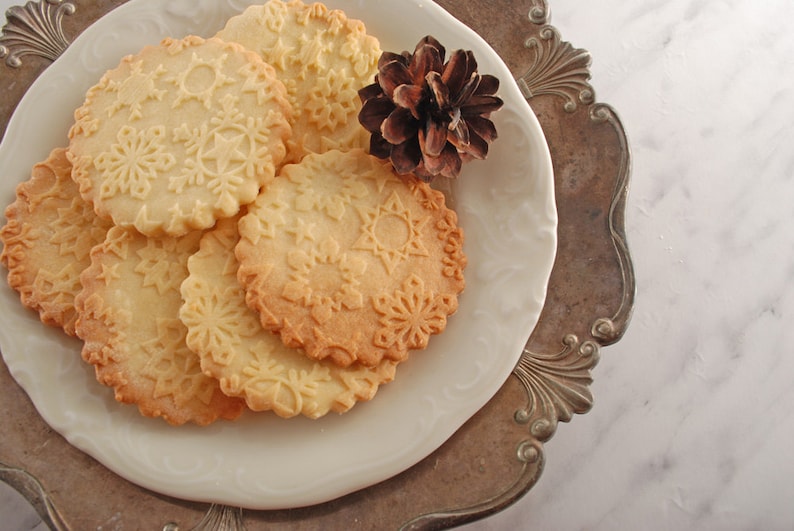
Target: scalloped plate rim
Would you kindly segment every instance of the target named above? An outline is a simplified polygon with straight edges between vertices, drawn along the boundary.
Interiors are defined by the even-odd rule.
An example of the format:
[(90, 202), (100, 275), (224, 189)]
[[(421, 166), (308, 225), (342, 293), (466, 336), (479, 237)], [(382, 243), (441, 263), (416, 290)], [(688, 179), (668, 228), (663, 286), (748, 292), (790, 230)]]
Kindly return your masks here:
[[(0, 346), (12, 376), (25, 389), (44, 420), (73, 444), (128, 480), (155, 491), (180, 498), (262, 509), (292, 508), (324, 502), (379, 482), (412, 466), (438, 448), (498, 391), (515, 365), (541, 311), (556, 251), (556, 214), (550, 153), (537, 120), (504, 64), (483, 40), (436, 4), (421, 0), (400, 3), (400, 14), (389, 13), (390, 3), (376, 0), (330, 0), (328, 6), (342, 6), (352, 17), (364, 19), (370, 32), (381, 39), (384, 49), (410, 49), (424, 28), (434, 27), (444, 43), (475, 50), (482, 70), (501, 78), (506, 111), (522, 119), (520, 124), (504, 122), (505, 127), (518, 128), (519, 138), (495, 141), (493, 153), (504, 153), (504, 159), (473, 165), (470, 173), (501, 168), (514, 142), (525, 142), (533, 155), (531, 170), (507, 166), (516, 173), (531, 176), (536, 197), (525, 198), (536, 208), (521, 214), (534, 224), (526, 237), (540, 247), (529, 266), (528, 296), (507, 293), (487, 308), (471, 307), (482, 287), (476, 281), (494, 275), (475, 259), (485, 257), (470, 253), (470, 234), (479, 237), (477, 251), (499, 237), (495, 228), (477, 225), (480, 187), (501, 199), (500, 194), (463, 175), (459, 189), (461, 222), (467, 235), (466, 251), (473, 263), (467, 270), (467, 288), (458, 313), (476, 317), (487, 326), (503, 326), (499, 319), (510, 320), (509, 335), (492, 364), (472, 357), (473, 382), (461, 380), (471, 374), (459, 371), (460, 381), (451, 381), (439, 392), (427, 392), (407, 411), (388, 409), (400, 404), (399, 392), (413, 382), (428, 383), (421, 369), (433, 362), (449, 368), (449, 355), (469, 355), (450, 352), (451, 335), (469, 333), (460, 316), (451, 317), (447, 332), (433, 339), (427, 352), (418, 353), (398, 369), (396, 381), (382, 388), (372, 403), (360, 404), (343, 416), (329, 416), (314, 422), (306, 419), (285, 420), (249, 414), (236, 423), (218, 423), (205, 429), (191, 426), (172, 428), (157, 419), (142, 419), (134, 407), (115, 404), (110, 391), (92, 381), (93, 370), (73, 355), (77, 343), (40, 324), (35, 314), (20, 307), (17, 294), (3, 284), (0, 295), (8, 311), (0, 313)], [(49, 83), (63, 75), (100, 38), (124, 48), (104, 31), (124, 25), (126, 15), (163, 17), (154, 24), (176, 24), (181, 28), (204, 24), (185, 15), (185, 6), (210, 10), (240, 8), (255, 1), (231, 0), (220, 7), (216, 0), (174, 1), (131, 0), (90, 26), (65, 53), (32, 84), (12, 117), (0, 147), (0, 162), (22, 155), (11, 181), (18, 182), (27, 178), (22, 169), (43, 158), (55, 144), (37, 137), (39, 144), (24, 144), (34, 134), (43, 133), (26, 120), (37, 112), (37, 98), (53, 97)], [(245, 474), (243, 462), (229, 463), (233, 456), (221, 445), (242, 433), (263, 434), (277, 439), (266, 443), (289, 453), (297, 479), (287, 484), (282, 470), (279, 484)], [(349, 442), (348, 428), (360, 436), (362, 424), (375, 433), (376, 448), (358, 440), (343, 461), (344, 468), (330, 466), (316, 453)], [(42, 374), (55, 388), (64, 374), (77, 379), (60, 385), (91, 388), (81, 399), (68, 396), (74, 403), (53, 398), (50, 386), (39, 385)], [(422, 444), (402, 447), (389, 439), (401, 441), (400, 428), (391, 419), (417, 420)], [(106, 414), (113, 431), (82, 417), (84, 409)], [(401, 36), (384, 38), (391, 28), (378, 29), (379, 15), (402, 30)], [(55, 346), (57, 364), (44, 366), (41, 350)], [(106, 52), (91, 68), (101, 70), (102, 61), (118, 62), (119, 52)], [(59, 138), (68, 122), (41, 135), (45, 139)], [(159, 456), (164, 440), (171, 444), (159, 463), (139, 461)], [(260, 447), (249, 440), (239, 442), (241, 450), (255, 453)], [(519, 276), (520, 265), (495, 261), (494, 267), (514, 267), (507, 272)], [(0, 188), (8, 204), (14, 192), (7, 181)], [(499, 214), (504, 231), (517, 221)], [(321, 439), (306, 446), (305, 434)], [(478, 381), (480, 369), (489, 378)], [(211, 448), (210, 458), (200, 459)], [(40, 361), (31, 364), (29, 355)], [(132, 466), (125, 461), (134, 455)], [(20, 337), (22, 328), (30, 335)]]

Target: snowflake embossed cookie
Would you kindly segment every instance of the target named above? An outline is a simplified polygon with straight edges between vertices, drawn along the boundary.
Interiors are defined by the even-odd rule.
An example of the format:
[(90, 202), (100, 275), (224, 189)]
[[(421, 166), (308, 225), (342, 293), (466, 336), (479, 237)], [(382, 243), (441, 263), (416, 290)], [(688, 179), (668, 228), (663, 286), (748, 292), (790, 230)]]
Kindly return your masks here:
[(81, 195), (94, 205), (96, 213), (120, 226), (133, 226), (143, 234), (180, 236), (192, 230), (210, 228), (216, 220), (235, 215), (241, 206), (254, 200), (261, 187), (274, 178), (277, 167), (286, 155), (285, 143), (292, 132), (288, 122), (291, 112), (283, 83), (276, 79), (274, 69), (257, 55), (234, 43), (192, 36), (179, 40), (167, 38), (158, 46), (151, 46), (123, 59), (118, 67), (109, 71), (87, 93), (84, 104), (75, 112), (75, 123), (70, 131), (69, 157), (73, 165), (73, 177), (79, 185)]
[(415, 177), (397, 176), (390, 165), (358, 149), (347, 152), (337, 151), (308, 155), (298, 164), (284, 166), (278, 178), (255, 200), (239, 223), (240, 240), (234, 250), (239, 262), (238, 277), (246, 292), (246, 303), (259, 314), (263, 328), (278, 332), (286, 345), (303, 348), (312, 359), (328, 359), (342, 367), (356, 362), (372, 367), (384, 360), (405, 361), (410, 351), (425, 348), (431, 335), (441, 333), (446, 327), (447, 317), (458, 309), (458, 295), (463, 289), (466, 258), (463, 252), (463, 233), (457, 222), (457, 214), (445, 205), (444, 195)]
[(369, 145), (369, 134), (359, 126), (357, 116), (362, 106), (357, 90), (371, 81), (377, 72), (377, 62), (381, 52), (378, 39), (366, 33), (366, 26), (359, 20), (349, 18), (339, 9), (329, 9), (320, 2), (305, 3), (300, 0), (270, 0), (262, 5), (251, 5), (240, 14), (228, 20), (226, 26), (215, 36), (225, 40), (238, 43), (259, 54), (265, 61), (273, 66), (279, 79), (285, 83), (294, 112), (290, 122), (294, 132), (288, 141), (287, 162), (296, 163), (306, 154), (312, 152), (318, 153), (332, 149), (346, 150), (358, 147), (365, 148)]

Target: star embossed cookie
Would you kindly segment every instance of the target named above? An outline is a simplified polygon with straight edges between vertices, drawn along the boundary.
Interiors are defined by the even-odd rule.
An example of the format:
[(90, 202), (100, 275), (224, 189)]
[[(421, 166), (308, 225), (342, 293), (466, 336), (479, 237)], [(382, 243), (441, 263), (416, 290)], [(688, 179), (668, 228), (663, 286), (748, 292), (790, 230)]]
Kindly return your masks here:
[(71, 167), (64, 148), (55, 148), (47, 159), (33, 167), (30, 179), (17, 187), (15, 201), (6, 210), (7, 223), (0, 231), (3, 248), (0, 260), (9, 268), (8, 283), (19, 292), (22, 303), (27, 307), (38, 311), (41, 319), (46, 324), (62, 327), (67, 334), (74, 336), (76, 313), (74, 307), (74, 298), (81, 289), (79, 275), (90, 263), (89, 252), (93, 246), (102, 242), (111, 224), (97, 217), (89, 204), (82, 199), (77, 191), (77, 186), (71, 178)]
[(381, 52), (378, 40), (368, 34), (362, 21), (350, 19), (340, 10), (330, 10), (321, 3), (306, 4), (300, 0), (271, 0), (262, 5), (250, 6), (242, 13), (228, 20), (226, 25), (216, 36), (225, 40), (239, 43), (259, 54), (274, 67), (278, 76), (286, 85), (295, 113), (291, 121), (293, 132), (288, 144), (287, 162), (297, 162), (308, 152), (321, 152), (332, 149), (366, 148), (369, 144), (369, 134), (359, 126), (357, 116), (361, 108), (358, 89), (370, 83), (377, 72), (377, 62)]
[(75, 123), (70, 131), (69, 157), (74, 166), (73, 175), (84, 198), (93, 203), (96, 213), (120, 226), (133, 226), (146, 235), (182, 235), (191, 230), (209, 228), (218, 219), (235, 215), (241, 206), (254, 200), (260, 188), (272, 179), (286, 152), (285, 142), (291, 133), (287, 120), (291, 113), (285, 87), (276, 77), (272, 67), (238, 44), (191, 36), (180, 40), (166, 38), (159, 46), (151, 46), (123, 59), (118, 67), (107, 72), (86, 94), (85, 102), (75, 113)]
[(259, 314), (263, 327), (278, 332), (286, 345), (303, 348), (309, 357), (348, 366), (355, 362), (374, 367), (383, 360), (404, 361), (411, 350), (426, 348), (430, 336), (445, 330), (447, 317), (457, 310), (458, 294), (463, 290), (466, 259), (462, 249), (463, 237), (455, 212), (446, 207), (443, 195), (418, 179), (398, 179), (391, 166), (359, 149), (346, 152), (334, 151), (306, 156), (299, 164), (285, 166), (276, 180), (260, 195), (239, 223), (240, 240), (234, 250), (239, 263), (238, 278), (246, 290), (246, 303)]
[(187, 260), (198, 248), (201, 232), (195, 231), (183, 237), (149, 238), (132, 229), (113, 227), (108, 232), (106, 240), (91, 251), (91, 264), (81, 275), (83, 289), (74, 301), (79, 315), (76, 328), (77, 334), (84, 342), (82, 356), (85, 361), (95, 366), (97, 380), (115, 389), (115, 397), (119, 402), (136, 404), (144, 416), (161, 417), (174, 426), (190, 422), (201, 425), (209, 424), (219, 418), (234, 419), (244, 410), (244, 401), (223, 395), (217, 380), (202, 373), (198, 356), (187, 347), (185, 340), (187, 330), (177, 315), (182, 304), (180, 285), (187, 276)]
[(393, 380), (396, 363), (387, 359), (370, 369), (357, 363), (342, 369), (332, 362), (311, 360), (301, 352), (285, 346), (277, 336), (262, 328), (257, 314), (246, 306), (245, 293), (236, 276), (238, 263), (232, 251), (239, 239), (236, 219), (219, 220), (218, 225), (202, 237), (200, 248), (188, 261), (189, 276), (181, 288), (183, 300), (180, 316), (188, 330), (186, 340), (189, 347), (200, 356), (203, 371), (218, 379), (222, 390), (228, 395), (244, 397), (250, 409), (257, 411), (271, 410), (281, 417), (288, 418), (301, 414), (316, 419), (332, 411), (339, 413), (347, 412), (356, 402), (372, 399), (380, 385)]

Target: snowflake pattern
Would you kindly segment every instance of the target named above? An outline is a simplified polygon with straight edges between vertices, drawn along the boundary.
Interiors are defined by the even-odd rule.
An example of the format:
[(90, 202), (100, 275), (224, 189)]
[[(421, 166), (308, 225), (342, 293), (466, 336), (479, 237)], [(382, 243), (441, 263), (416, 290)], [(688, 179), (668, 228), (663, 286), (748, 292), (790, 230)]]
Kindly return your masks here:
[(95, 245), (102, 242), (111, 224), (97, 217), (91, 205), (78, 196), (73, 198), (70, 208), (57, 208), (57, 219), (52, 223), (53, 234), (49, 241), (52, 245), (57, 246), (59, 255), (64, 256), (71, 254), (78, 261), (83, 261), (87, 259), (91, 248)]
[(296, 246), (304, 242), (315, 242), (315, 238), (313, 233), (316, 223), (309, 223), (303, 218), (298, 218), (294, 226), (288, 227), (285, 229), (286, 233), (294, 237)]
[(194, 245), (194, 238), (146, 238), (144, 247), (135, 252), (140, 260), (133, 270), (143, 276), (143, 287), (154, 287), (160, 295), (179, 290), (180, 282), (188, 275), (184, 257), (189, 256)]
[(267, 201), (259, 199), (256, 204), (256, 216), (245, 216), (240, 222), (244, 224), (256, 224), (256, 230), (250, 230), (249, 233), (256, 234), (260, 237), (265, 237), (271, 239), (275, 239), (278, 229), (284, 226), (286, 222), (284, 215), (290, 207), (280, 198), (279, 194), (271, 194), (267, 197)]
[(267, 2), (261, 7), (259, 23), (265, 26), (271, 31), (277, 34), (281, 33), (287, 18), (288, 12), (288, 8), (286, 2)]
[(262, 147), (268, 144), (268, 128), (265, 118), (248, 116), (239, 111), (236, 106), (237, 100), (232, 94), (223, 97), (217, 113), (206, 123), (197, 128), (191, 129), (184, 125), (174, 131), (174, 140), (185, 144), (187, 157), (181, 174), (170, 178), (169, 190), (181, 194), (188, 186), (204, 186), (212, 192), (217, 199), (215, 207), (224, 211), (235, 212), (238, 206), (237, 191), (248, 179), (254, 178), (262, 165), (271, 159)]
[(319, 323), (327, 322), (333, 314), (342, 308), (357, 309), (363, 307), (363, 296), (356, 288), (359, 278), (366, 270), (366, 262), (340, 252), (339, 243), (329, 237), (308, 252), (297, 250), (289, 253), (287, 259), (291, 271), (290, 280), (284, 287), (282, 296), (291, 301), (300, 303), (309, 308), (312, 318)]
[(247, 379), (244, 386), (246, 393), (259, 402), (268, 404), (273, 411), (281, 417), (288, 418), (302, 413), (310, 417), (317, 415), (319, 406), (317, 402), (318, 390), (325, 383), (331, 380), (329, 368), (319, 363), (312, 363), (309, 369), (290, 368), (280, 363), (273, 357), (267, 355), (268, 345), (261, 343), (251, 350), (251, 360), (242, 372)]
[(34, 280), (34, 285), (37, 291), (44, 296), (48, 302), (48, 306), (55, 308), (67, 308), (73, 305), (74, 297), (81, 291), (82, 287), (79, 277), (82, 270), (73, 263), (67, 265), (57, 272), (55, 272), (45, 269), (39, 269)]
[(282, 73), (286, 71), (288, 62), (293, 55), (295, 48), (287, 45), (282, 40), (280, 36), (271, 48), (264, 51), (263, 56), (267, 58), (267, 62)]
[(175, 164), (175, 157), (166, 151), (163, 141), (166, 129), (162, 126), (155, 126), (139, 131), (129, 126), (123, 126), (117, 136), (117, 142), (109, 146), (109, 151), (102, 152), (94, 161), (94, 166), (101, 172), (102, 180), (100, 188), (100, 197), (105, 199), (114, 197), (118, 193), (129, 194), (136, 199), (146, 199), (151, 189), (151, 182), (155, 180), (163, 173), (171, 169)]
[(419, 276), (411, 274), (404, 282), (401, 290), (395, 290), (393, 295), (382, 294), (373, 298), (373, 306), (380, 316), (379, 321), (380, 327), (374, 338), (375, 345), (384, 348), (399, 346), (402, 350), (426, 348), (430, 335), (441, 332), (446, 327), (446, 318), (456, 307), (456, 297), (449, 295), (437, 294), (425, 289), (423, 280)]
[(157, 318), (157, 336), (141, 345), (142, 350), (148, 357), (141, 373), (155, 382), (154, 398), (159, 399), (170, 396), (178, 407), (183, 407), (194, 398), (198, 398), (205, 405), (209, 404), (215, 391), (214, 380), (206, 377), (201, 371), (198, 357), (185, 345), (186, 329), (179, 319)]
[(116, 100), (107, 109), (108, 116), (112, 117), (117, 112), (123, 108), (129, 108), (130, 112), (128, 118), (129, 122), (139, 119), (143, 116), (142, 112), (143, 104), (149, 100), (161, 101), (166, 91), (155, 88), (155, 81), (167, 71), (161, 64), (147, 73), (142, 72), (143, 60), (134, 62), (130, 66), (130, 73), (123, 81), (107, 80), (105, 91), (116, 94)]
[(349, 76), (344, 68), (339, 71), (330, 68), (325, 75), (317, 77), (314, 86), (308, 94), (308, 100), (305, 104), (305, 109), (309, 122), (314, 123), (319, 131), (323, 130), (334, 131), (340, 126), (348, 123), (350, 117), (356, 114), (360, 106), (360, 102), (357, 91), (354, 85), (354, 79)]
[(325, 69), (326, 61), (326, 55), (332, 52), (333, 48), (328, 39), (326, 30), (319, 29), (311, 36), (302, 34), (299, 39), (300, 52), (293, 56), (294, 63), (301, 69), (298, 75), (299, 79), (306, 79), (310, 70), (317, 72), (321, 72)]
[(379, 47), (374, 45), (363, 31), (361, 32), (355, 32), (348, 35), (345, 43), (341, 48), (340, 52), (341, 56), (350, 60), (353, 66), (354, 73), (360, 77), (365, 76), (375, 68), (380, 54)]
[(211, 353), (212, 360), (219, 365), (227, 366), (233, 361), (236, 351), (243, 339), (253, 336), (262, 328), (256, 316), (246, 305), (244, 295), (239, 285), (225, 281), (221, 282), (221, 286), (211, 287), (206, 283), (191, 276), (188, 280), (190, 292), (198, 295), (191, 296), (191, 304), (183, 306), (180, 317), (189, 330), (187, 344), (199, 351)]
[[(295, 208), (299, 211), (305, 212), (313, 210), (323, 211), (334, 220), (339, 220), (344, 216), (346, 209), (354, 200), (366, 197), (369, 193), (360, 176), (349, 174), (343, 174), (339, 171), (341, 178), (337, 180), (323, 179), (324, 186), (323, 190), (318, 189), (309, 175), (294, 173), (290, 176), (297, 184), (297, 195), (294, 202)], [(334, 172), (336, 168), (325, 168), (319, 165), (311, 168), (312, 171), (323, 172)]]
[(131, 314), (127, 311), (119, 308), (106, 306), (103, 297), (98, 294), (93, 294), (84, 299), (79, 309), (80, 319), (86, 327), (90, 323), (98, 323), (102, 329), (107, 330), (108, 336), (101, 347), (97, 348), (83, 349), (82, 355), (86, 362), (99, 366), (104, 366), (117, 361), (118, 347), (127, 342), (126, 328), (131, 321)]

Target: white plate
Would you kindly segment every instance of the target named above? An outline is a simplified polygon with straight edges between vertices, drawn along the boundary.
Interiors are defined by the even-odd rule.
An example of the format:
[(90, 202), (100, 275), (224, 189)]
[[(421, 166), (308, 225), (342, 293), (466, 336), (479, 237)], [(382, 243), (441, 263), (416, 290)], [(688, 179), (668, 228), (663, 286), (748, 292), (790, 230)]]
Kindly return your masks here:
[[(499, 134), (487, 161), (469, 164), (455, 185), (456, 207), (466, 234), (467, 287), (445, 333), (430, 340), (430, 347), (399, 367), (396, 381), (382, 388), (373, 401), (359, 405), (343, 416), (331, 415), (316, 421), (300, 418), (285, 420), (266, 414), (249, 414), (235, 422), (218, 422), (209, 427), (171, 427), (161, 420), (140, 417), (135, 407), (116, 404), (111, 391), (95, 382), (92, 368), (81, 362), (78, 342), (40, 324), (35, 313), (22, 308), (17, 295), (4, 282), (0, 288), (0, 347), (10, 372), (28, 394), (45, 421), (71, 443), (129, 481), (174, 497), (260, 509), (291, 508), (326, 501), (388, 478), (410, 467), (439, 447), (499, 390), (515, 365), (542, 309), (556, 248), (556, 218), (551, 160), (540, 126), (501, 59), (479, 36), (428, 0), (330, 0), (326, 3), (364, 21), (370, 33), (379, 38), (384, 51), (412, 50), (419, 38), (432, 33), (449, 49), (473, 49), (482, 72), (499, 76), (505, 107), (494, 116)], [(4, 205), (13, 201), (15, 184), (28, 178), (31, 165), (45, 158), (52, 148), (64, 144), (74, 109), (82, 103), (84, 92), (123, 56), (166, 36), (211, 35), (230, 17), (252, 2), (244, 0), (131, 0), (89, 27), (53, 65), (30, 87), (11, 120), (0, 148), (0, 202)]]

